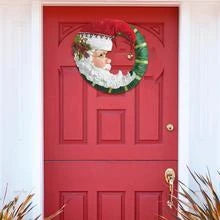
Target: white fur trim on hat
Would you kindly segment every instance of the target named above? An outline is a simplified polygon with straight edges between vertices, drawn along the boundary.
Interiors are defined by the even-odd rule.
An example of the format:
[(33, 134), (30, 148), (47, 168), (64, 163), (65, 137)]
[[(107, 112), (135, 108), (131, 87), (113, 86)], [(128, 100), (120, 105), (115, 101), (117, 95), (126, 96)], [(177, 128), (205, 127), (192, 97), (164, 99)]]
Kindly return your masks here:
[(111, 51), (112, 49), (112, 41), (110, 37), (108, 37), (100, 35), (94, 35), (82, 34), (84, 35), (80, 35), (87, 39), (87, 43), (92, 47), (92, 49), (98, 50), (102, 50)]

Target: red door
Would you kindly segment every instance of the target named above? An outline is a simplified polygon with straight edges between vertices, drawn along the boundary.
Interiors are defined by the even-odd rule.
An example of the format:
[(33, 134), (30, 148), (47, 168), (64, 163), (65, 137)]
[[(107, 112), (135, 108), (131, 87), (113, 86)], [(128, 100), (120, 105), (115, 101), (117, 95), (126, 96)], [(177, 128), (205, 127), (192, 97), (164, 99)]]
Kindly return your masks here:
[[(159, 219), (159, 215), (168, 216), (169, 211), (166, 204), (169, 197), (168, 187), (165, 182), (164, 175), (166, 168), (172, 168), (177, 172), (177, 90), (178, 8), (122, 7), (44, 7), (44, 74), (45, 158), (45, 215), (55, 211), (64, 203), (68, 204), (60, 219), (71, 220), (154, 220)], [(73, 60), (71, 49), (73, 38), (82, 25), (91, 21), (105, 18), (114, 18), (123, 20), (136, 26), (145, 37), (149, 48), (149, 64), (146, 74), (137, 87), (121, 95), (105, 94), (96, 90), (85, 81), (80, 75)], [(128, 45), (124, 42), (120, 42), (110, 55), (114, 69), (131, 69), (132, 64), (125, 57)], [(170, 123), (174, 124), (174, 129), (171, 133), (165, 126)]]

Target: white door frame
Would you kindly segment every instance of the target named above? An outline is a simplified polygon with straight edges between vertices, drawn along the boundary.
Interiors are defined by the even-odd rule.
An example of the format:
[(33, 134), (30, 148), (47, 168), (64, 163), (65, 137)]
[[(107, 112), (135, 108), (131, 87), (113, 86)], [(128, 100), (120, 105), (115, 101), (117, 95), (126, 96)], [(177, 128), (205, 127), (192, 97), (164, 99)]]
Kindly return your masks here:
[[(39, 93), (38, 102), (40, 103), (39, 108), (39, 116), (38, 114), (39, 121), (38, 128), (39, 138), (42, 139), (39, 143), (42, 147), (34, 150), (36, 157), (34, 162), (38, 167), (33, 178), (36, 185), (35, 189), (37, 197), (37, 203), (42, 205), (38, 211), (42, 213), (43, 211), (43, 180), (44, 176), (43, 169), (43, 159), (44, 161), (43, 153), (43, 78), (43, 20), (42, 16), (43, 6), (116, 6), (142, 6), (179, 7), (179, 34), (178, 65), (178, 175), (179, 179), (188, 185), (188, 174), (186, 171), (186, 165), (189, 164), (189, 113), (190, 105), (189, 101), (190, 69), (190, 57), (188, 56), (190, 53), (190, 7), (189, 2), (182, 2), (174, 0), (166, 1), (138, 1), (126, 0), (107, 2), (109, 1), (74, 1), (74, 0), (66, 2), (51, 0), (46, 1), (32, 0), (32, 40), (33, 44), (32, 53), (32, 58), (33, 74), (37, 74), (39, 77), (38, 84)], [(41, 161), (40, 167), (39, 165), (39, 161)]]

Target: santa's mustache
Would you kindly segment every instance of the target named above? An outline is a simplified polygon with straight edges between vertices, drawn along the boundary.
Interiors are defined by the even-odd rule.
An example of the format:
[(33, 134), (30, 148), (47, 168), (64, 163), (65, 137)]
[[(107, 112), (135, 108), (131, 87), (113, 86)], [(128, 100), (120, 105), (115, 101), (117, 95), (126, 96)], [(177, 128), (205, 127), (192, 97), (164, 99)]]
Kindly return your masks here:
[(106, 64), (103, 69), (110, 71), (111, 69), (111, 64)]

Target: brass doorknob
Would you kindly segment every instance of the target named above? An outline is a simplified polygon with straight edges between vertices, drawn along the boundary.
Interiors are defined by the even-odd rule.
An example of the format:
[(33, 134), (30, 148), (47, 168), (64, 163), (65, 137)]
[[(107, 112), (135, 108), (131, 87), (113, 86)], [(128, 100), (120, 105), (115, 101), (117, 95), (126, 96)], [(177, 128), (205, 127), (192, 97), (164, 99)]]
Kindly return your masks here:
[(172, 123), (168, 123), (166, 126), (167, 130), (170, 132), (174, 130), (174, 125)]

